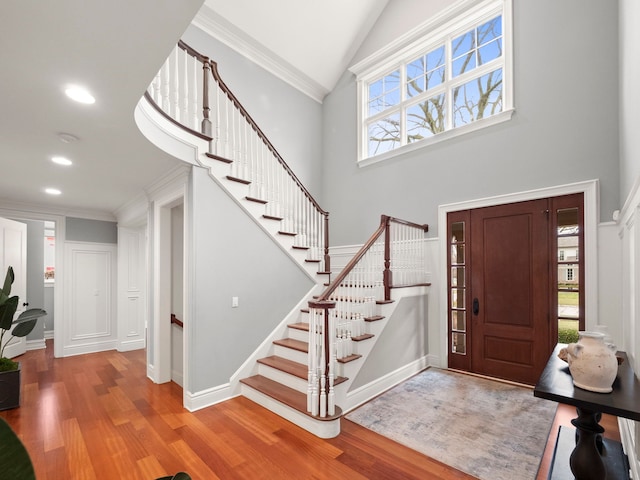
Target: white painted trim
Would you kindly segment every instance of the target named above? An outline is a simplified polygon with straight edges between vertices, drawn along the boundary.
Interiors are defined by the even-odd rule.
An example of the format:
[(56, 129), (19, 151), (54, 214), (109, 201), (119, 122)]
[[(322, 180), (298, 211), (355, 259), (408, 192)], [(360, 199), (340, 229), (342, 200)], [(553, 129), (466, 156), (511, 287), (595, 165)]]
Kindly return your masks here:
[[(148, 350), (148, 372), (153, 374), (152, 380), (156, 383), (165, 383), (171, 380), (171, 350), (170, 307), (170, 296), (161, 294), (171, 288), (165, 284), (170, 280), (170, 276), (161, 274), (165, 270), (169, 270), (166, 264), (171, 261), (170, 242), (166, 239), (170, 237), (170, 207), (183, 203), (185, 219), (190, 218), (189, 207), (186, 201), (188, 194), (188, 175), (190, 167), (181, 169), (165, 179), (168, 181), (155, 186), (150, 193), (150, 198), (153, 203), (153, 231), (149, 236), (151, 243), (149, 249), (153, 254), (151, 261), (151, 271), (148, 276), (152, 281), (153, 316), (150, 320), (153, 324), (153, 336), (149, 339), (154, 348)], [(184, 295), (184, 338), (189, 339), (190, 325), (190, 304), (189, 297)], [(184, 364), (184, 378), (188, 383), (188, 357), (185, 352), (189, 349), (184, 348), (185, 355)], [(190, 250), (189, 244), (185, 239), (183, 258), (188, 259)], [(188, 262), (184, 261), (185, 274), (183, 278), (189, 278)], [(185, 221), (185, 233), (187, 228)], [(153, 350), (153, 358), (150, 357)]]
[(38, 220), (48, 220), (54, 217), (64, 216), (112, 222), (116, 220), (115, 216), (108, 212), (89, 210), (85, 210), (74, 208), (53, 207), (50, 205), (46, 205), (26, 203), (3, 199), (0, 199), (0, 211), (8, 211), (19, 212), (20, 218)]
[(347, 413), (386, 391), (420, 372), (431, 365), (429, 361), (433, 360), (427, 355), (407, 365), (385, 375), (365, 385), (347, 393), (345, 405), (341, 406), (343, 409), (343, 413)]
[(212, 37), (218, 40), (251, 61), (319, 103), (323, 101), (329, 90), (293, 66), (289, 64), (235, 27), (205, 4), (201, 8), (191, 23)]
[[(364, 167), (401, 156), (442, 142), (486, 128), (506, 122), (511, 120), (512, 116), (516, 111), (513, 109), (508, 109), (486, 118), (481, 119), (465, 125), (451, 129), (414, 143), (408, 144), (390, 151), (371, 157), (363, 158), (363, 151), (359, 152), (358, 158), (362, 158), (357, 163), (359, 167)], [(360, 121), (357, 125), (363, 125)]]
[[(598, 261), (597, 254), (599, 207), (599, 184), (597, 179), (569, 184), (542, 188), (534, 190), (506, 194), (439, 206), (438, 211), (438, 230), (440, 246), (439, 250), (440, 278), (447, 279), (447, 214), (451, 212), (530, 200), (580, 193), (584, 193), (584, 209), (585, 277), (585, 307), (586, 329), (592, 328), (599, 323), (598, 318)], [(442, 334), (440, 341), (440, 365), (448, 366), (448, 356), (447, 291), (446, 282), (442, 281), (439, 288), (440, 302), (440, 326)]]
[(135, 339), (137, 340), (124, 341), (118, 343), (118, 352), (124, 352), (143, 349), (146, 347), (145, 339)]
[[(622, 417), (618, 417), (618, 426), (620, 431), (621, 441), (625, 454), (627, 455), (632, 479), (640, 479), (640, 460), (637, 451), (633, 442), (633, 429), (640, 433), (640, 427), (636, 427), (636, 422)], [(639, 438), (636, 438), (636, 442), (638, 442)]]
[(54, 339), (54, 330), (46, 330), (44, 333), (44, 338), (45, 340), (50, 339)]
[(94, 353), (112, 350), (115, 350), (117, 346), (117, 340), (112, 340), (104, 342), (96, 342), (79, 345), (63, 346), (63, 357)]
[(228, 400), (236, 396), (232, 392), (231, 383), (221, 385), (193, 393), (190, 392), (183, 388), (183, 403), (185, 408), (191, 412), (195, 411), (214, 405), (223, 401)]
[(46, 349), (46, 345), (44, 337), (43, 339), (27, 340), (26, 343), (26, 350), (28, 351), (35, 350)]

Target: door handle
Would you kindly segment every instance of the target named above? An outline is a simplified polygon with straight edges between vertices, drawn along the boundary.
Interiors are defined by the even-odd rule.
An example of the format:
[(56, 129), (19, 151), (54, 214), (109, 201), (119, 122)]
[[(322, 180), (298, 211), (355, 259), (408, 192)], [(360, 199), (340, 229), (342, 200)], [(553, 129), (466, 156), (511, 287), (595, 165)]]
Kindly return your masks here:
[(477, 316), (479, 312), (479, 302), (478, 298), (474, 298), (472, 307), (473, 315)]

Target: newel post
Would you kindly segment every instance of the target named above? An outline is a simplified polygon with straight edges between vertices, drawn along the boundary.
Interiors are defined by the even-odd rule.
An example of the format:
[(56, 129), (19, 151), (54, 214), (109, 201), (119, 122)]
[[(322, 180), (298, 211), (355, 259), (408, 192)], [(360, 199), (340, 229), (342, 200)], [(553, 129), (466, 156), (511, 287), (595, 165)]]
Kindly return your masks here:
[(331, 272), (330, 260), (329, 249), (329, 213), (325, 213), (324, 218), (324, 222), (325, 226), (324, 231), (324, 272)]
[(309, 337), (309, 375), (308, 410), (312, 415), (323, 417), (335, 415), (335, 399), (334, 382), (336, 377), (335, 372), (335, 351), (334, 338), (335, 326), (328, 310), (335, 308), (336, 302), (325, 300), (309, 301), (310, 314)]
[(384, 223), (385, 221), (384, 258), (384, 270), (383, 274), (384, 294), (384, 301), (390, 301), (391, 297), (392, 276), (392, 272), (390, 268), (391, 245), (390, 238), (390, 217), (383, 215)]
[(202, 133), (210, 137), (211, 137), (212, 133), (212, 124), (209, 118), (210, 109), (209, 104), (209, 79), (211, 71), (211, 68), (208, 57), (204, 57), (203, 60), (203, 118), (201, 128)]

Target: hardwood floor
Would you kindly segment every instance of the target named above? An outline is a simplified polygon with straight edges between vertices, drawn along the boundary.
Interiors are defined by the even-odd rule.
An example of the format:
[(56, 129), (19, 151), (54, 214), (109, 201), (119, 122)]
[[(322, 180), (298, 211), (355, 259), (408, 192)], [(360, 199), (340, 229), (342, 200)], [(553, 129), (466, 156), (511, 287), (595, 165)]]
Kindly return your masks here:
[[(32, 458), (38, 480), (79, 479), (135, 479), (148, 480), (182, 471), (189, 472), (194, 479), (387, 479), (469, 479), (473, 478), (343, 419), (341, 435), (329, 440), (319, 439), (243, 397), (238, 397), (190, 414), (182, 405), (182, 389), (174, 383), (157, 385), (146, 379), (145, 351), (120, 353), (114, 351), (60, 359), (53, 359), (53, 344), (48, 340), (46, 350), (30, 351), (19, 358), (22, 364), (22, 406), (17, 409), (0, 412), (22, 439)], [(576, 415), (571, 407), (563, 406), (559, 410), (549, 438), (538, 479), (545, 479), (558, 425), (570, 425), (569, 420)], [(617, 438), (617, 425), (615, 417), (605, 416), (602, 423), (610, 437)]]

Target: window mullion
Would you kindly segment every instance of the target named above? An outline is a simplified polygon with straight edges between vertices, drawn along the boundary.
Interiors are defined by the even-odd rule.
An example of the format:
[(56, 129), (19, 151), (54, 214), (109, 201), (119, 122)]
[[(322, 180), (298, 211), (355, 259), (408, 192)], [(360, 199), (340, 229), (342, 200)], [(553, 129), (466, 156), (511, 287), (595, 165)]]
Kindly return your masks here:
[(452, 75), (452, 56), (451, 45), (452, 37), (447, 37), (445, 44), (445, 59), (446, 64), (445, 73), (445, 84), (446, 88), (445, 99), (445, 131), (451, 130), (453, 125), (453, 91), (451, 87)]
[(401, 90), (400, 101), (400, 145), (402, 146), (407, 144), (407, 130), (406, 109), (407, 105), (406, 82), (407, 77), (406, 72), (407, 68), (407, 64), (403, 63), (400, 67), (400, 86)]

